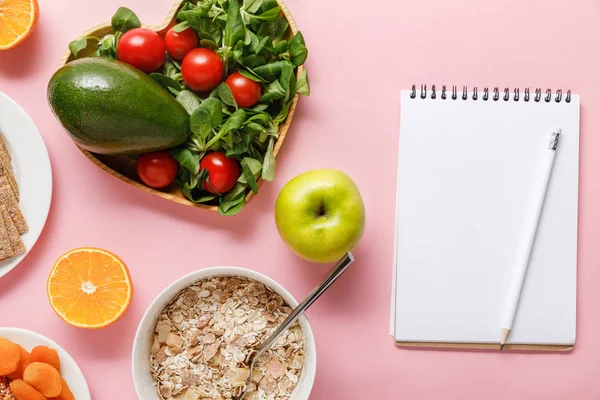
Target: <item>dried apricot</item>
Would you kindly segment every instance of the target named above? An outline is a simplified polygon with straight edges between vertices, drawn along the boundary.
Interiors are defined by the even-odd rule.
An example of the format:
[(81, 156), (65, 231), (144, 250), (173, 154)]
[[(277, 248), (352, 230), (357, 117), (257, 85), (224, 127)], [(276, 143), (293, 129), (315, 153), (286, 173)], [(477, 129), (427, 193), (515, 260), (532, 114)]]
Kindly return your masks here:
[(23, 378), (23, 372), (25, 368), (26, 368), (30, 361), (29, 360), (30, 354), (21, 346), (17, 344), (18, 350), (19, 348), (20, 358), (18, 366), (18, 368), (12, 373), (7, 375), (10, 380), (21, 379)]
[(56, 397), (61, 393), (62, 387), (61, 377), (57, 370), (49, 364), (38, 362), (31, 362), (24, 371), (24, 381), (32, 386), (46, 397)]
[(13, 394), (17, 400), (47, 400), (44, 396), (34, 388), (21, 379), (16, 379), (18, 380), (13, 380), (10, 384), (10, 388)]
[(20, 354), (19, 349), (17, 345), (11, 341), (5, 338), (0, 338), (0, 375), (7, 375), (12, 373), (18, 369), (20, 358)]
[(31, 351), (30, 362), (40, 362), (48, 364), (54, 367), (58, 371), (60, 372), (60, 359), (57, 351), (56, 350), (46, 346), (35, 346)]
[(67, 383), (64, 379), (60, 378), (62, 379), (62, 390), (58, 397), (49, 398), (48, 400), (75, 400), (75, 398), (70, 389)]

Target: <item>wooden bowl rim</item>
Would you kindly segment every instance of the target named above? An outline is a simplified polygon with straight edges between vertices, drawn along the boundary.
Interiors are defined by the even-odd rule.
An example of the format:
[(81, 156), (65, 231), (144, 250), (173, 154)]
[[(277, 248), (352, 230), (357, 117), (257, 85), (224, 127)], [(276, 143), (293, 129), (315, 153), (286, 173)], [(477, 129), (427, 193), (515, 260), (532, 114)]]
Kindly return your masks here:
[[(101, 161), (92, 153), (82, 148), (75, 143), (80, 151), (91, 161), (100, 168), (111, 175), (132, 186), (165, 199), (170, 200), (188, 206), (215, 211), (218, 211), (218, 207), (212, 205), (198, 204), (188, 200), (180, 193), (178, 195), (151, 188), (124, 175), (108, 166)], [(274, 156), (276, 158), (287, 136), (288, 131), (296, 111), (299, 95), (295, 94), (289, 113), (284, 123), (279, 126), (279, 136), (273, 150)], [(168, 13), (166, 18), (162, 24), (155, 26), (149, 26), (143, 23), (143, 27), (151, 29), (159, 33), (164, 33), (176, 19), (176, 15), (184, 0), (177, 0)], [(288, 22), (292, 35), (295, 35), (298, 31), (297, 26), (288, 8), (282, 0), (276, 0)], [(113, 30), (110, 21), (109, 21), (93, 27), (81, 34), (76, 40), (91, 36), (97, 36), (98, 31)], [(59, 69), (72, 60), (72, 54), (69, 48), (62, 56), (59, 66)], [(298, 78), (304, 69), (303, 65), (297, 68), (296, 77)], [(250, 192), (246, 197), (246, 204), (254, 197), (254, 193)], [(264, 181), (259, 177), (258, 184), (259, 190)]]

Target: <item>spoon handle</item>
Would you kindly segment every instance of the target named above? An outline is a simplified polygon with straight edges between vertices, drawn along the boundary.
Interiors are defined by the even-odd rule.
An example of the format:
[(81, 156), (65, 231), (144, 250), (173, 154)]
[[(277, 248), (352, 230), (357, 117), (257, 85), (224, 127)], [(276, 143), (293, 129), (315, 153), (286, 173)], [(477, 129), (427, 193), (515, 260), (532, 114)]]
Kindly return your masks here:
[(307, 310), (345, 271), (349, 265), (353, 263), (354, 259), (353, 255), (348, 251), (338, 262), (324, 279), (321, 284), (314, 289), (305, 299), (305, 300), (296, 307), (282, 323), (279, 327), (266, 341), (254, 358), (256, 359), (273, 344), (278, 337), (290, 326), (296, 321), (300, 314)]

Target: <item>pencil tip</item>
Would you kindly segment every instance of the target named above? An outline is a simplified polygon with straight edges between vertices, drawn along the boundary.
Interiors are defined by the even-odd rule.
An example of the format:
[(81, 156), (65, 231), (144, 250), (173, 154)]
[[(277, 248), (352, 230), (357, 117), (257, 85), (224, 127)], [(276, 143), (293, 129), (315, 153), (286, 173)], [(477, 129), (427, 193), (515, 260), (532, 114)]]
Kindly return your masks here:
[(505, 345), (503, 344), (500, 345), (500, 350), (503, 351)]

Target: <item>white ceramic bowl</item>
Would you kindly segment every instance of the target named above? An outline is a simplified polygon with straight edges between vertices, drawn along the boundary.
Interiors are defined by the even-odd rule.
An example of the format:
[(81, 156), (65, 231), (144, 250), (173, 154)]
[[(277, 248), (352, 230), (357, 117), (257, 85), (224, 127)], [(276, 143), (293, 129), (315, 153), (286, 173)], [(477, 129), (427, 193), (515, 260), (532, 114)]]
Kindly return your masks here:
[[(143, 316), (138, 328), (134, 341), (132, 359), (133, 378), (138, 398), (142, 400), (160, 400), (150, 370), (149, 362), (150, 358), (150, 351), (154, 336), (154, 330), (159, 316), (164, 309), (181, 290), (197, 281), (212, 277), (223, 276), (238, 276), (255, 280), (265, 285), (280, 295), (290, 307), (295, 308), (299, 304), (290, 293), (282, 286), (267, 276), (251, 270), (235, 267), (213, 267), (193, 272), (179, 279), (170, 285), (157, 296)], [(303, 333), (305, 360), (304, 366), (299, 381), (292, 394), (290, 400), (308, 400), (314, 383), (317, 361), (315, 340), (307, 318), (303, 315), (298, 320)]]
[(47, 346), (55, 349), (58, 353), (60, 360), (60, 371), (62, 376), (69, 386), (74, 396), (78, 400), (91, 400), (91, 396), (87, 384), (86, 380), (81, 370), (71, 356), (59, 345), (50, 339), (38, 333), (24, 329), (5, 327), (0, 327), (0, 336), (8, 339), (20, 345), (28, 351), (31, 351), (34, 346)]

